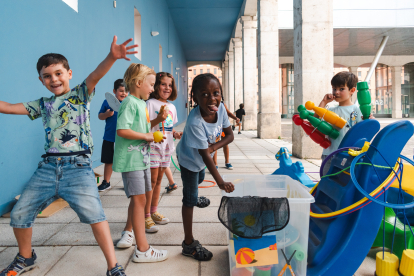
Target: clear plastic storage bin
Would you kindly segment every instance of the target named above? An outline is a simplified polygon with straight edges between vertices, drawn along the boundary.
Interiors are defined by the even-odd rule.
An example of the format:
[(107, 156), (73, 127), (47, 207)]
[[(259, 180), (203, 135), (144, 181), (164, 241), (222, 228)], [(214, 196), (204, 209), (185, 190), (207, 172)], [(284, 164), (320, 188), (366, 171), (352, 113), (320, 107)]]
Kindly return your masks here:
[[(288, 198), (290, 211), (290, 220), (286, 227), (282, 230), (266, 234), (263, 236), (276, 235), (277, 247), (277, 257), (273, 259), (273, 264), (264, 266), (259, 266), (254, 264), (263, 264), (262, 259), (247, 265), (250, 267), (244, 266), (236, 263), (235, 242), (240, 248), (240, 240), (234, 241), (234, 235), (228, 230), (229, 255), (230, 267), (230, 275), (235, 276), (277, 276), (283, 268), (286, 262), (281, 250), (283, 249), (288, 260), (296, 249), (296, 252), (290, 263), (296, 276), (302, 275), (306, 275), (309, 222), (310, 204), (314, 202), (314, 198), (309, 192), (307, 188), (299, 182), (287, 176), (279, 175), (226, 175), (222, 178), (226, 181), (232, 182), (235, 186), (234, 192), (230, 193), (222, 192), (222, 196), (233, 197), (254, 196), (274, 198), (283, 197)], [(270, 256), (275, 256), (274, 252), (270, 253), (270, 248), (269, 251), (261, 251), (261, 256), (266, 253), (266, 258)], [(288, 267), (283, 275), (291, 275)]]

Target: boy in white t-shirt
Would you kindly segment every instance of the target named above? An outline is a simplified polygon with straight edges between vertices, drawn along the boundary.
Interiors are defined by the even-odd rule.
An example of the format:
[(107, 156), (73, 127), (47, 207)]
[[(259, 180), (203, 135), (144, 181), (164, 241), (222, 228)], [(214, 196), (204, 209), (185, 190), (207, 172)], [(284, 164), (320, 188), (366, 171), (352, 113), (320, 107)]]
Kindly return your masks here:
[[(338, 138), (334, 139), (329, 138), (331, 142), (331, 146), (323, 150), (322, 157), (322, 161), (327, 158), (328, 155), (338, 149), (340, 143), (349, 129), (362, 120), (362, 115), (358, 105), (352, 103), (351, 97), (355, 92), (358, 79), (353, 73), (345, 71), (336, 74), (331, 81), (332, 89), (332, 93), (326, 94), (319, 105), (319, 107), (325, 108), (327, 104), (335, 100), (340, 105), (333, 107), (328, 107), (327, 109), (335, 113), (347, 121), (347, 124), (341, 129), (334, 126), (339, 132)], [(324, 169), (324, 175), (330, 167), (330, 162), (326, 162)], [(370, 119), (374, 118), (371, 113)]]

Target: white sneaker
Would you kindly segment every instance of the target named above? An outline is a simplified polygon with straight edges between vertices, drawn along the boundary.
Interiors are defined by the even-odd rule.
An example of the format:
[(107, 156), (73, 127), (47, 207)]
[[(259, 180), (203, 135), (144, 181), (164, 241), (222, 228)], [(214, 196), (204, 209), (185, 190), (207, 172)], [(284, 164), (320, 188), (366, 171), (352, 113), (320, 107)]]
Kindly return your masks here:
[(155, 233), (159, 231), (159, 229), (155, 224), (152, 218), (151, 217), (147, 217), (146, 219), (145, 217), (145, 222), (146, 232), (149, 233)]
[(123, 231), (121, 235), (123, 236), (121, 238), (116, 245), (117, 248), (128, 248), (132, 246), (134, 240), (134, 236), (133, 232), (127, 231)]
[(141, 252), (137, 249), (137, 245), (135, 248), (134, 253), (132, 261), (135, 262), (160, 262), (165, 260), (168, 258), (168, 254), (167, 250), (160, 250), (154, 249), (151, 245), (150, 248), (145, 252)]

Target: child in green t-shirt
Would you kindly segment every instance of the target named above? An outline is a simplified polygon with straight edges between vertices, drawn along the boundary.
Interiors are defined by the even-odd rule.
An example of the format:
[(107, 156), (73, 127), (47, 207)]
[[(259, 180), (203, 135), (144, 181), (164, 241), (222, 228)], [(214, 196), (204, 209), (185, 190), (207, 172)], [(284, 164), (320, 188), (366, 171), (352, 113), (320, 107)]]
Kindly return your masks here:
[(147, 200), (151, 201), (152, 195), (150, 163), (150, 142), (154, 141), (153, 134), (150, 132), (151, 124), (145, 101), (149, 98), (150, 93), (154, 91), (155, 77), (156, 73), (145, 65), (132, 63), (128, 68), (124, 75), (125, 89), (131, 93), (122, 103), (118, 112), (117, 127), (117, 134), (115, 140), (115, 149), (113, 165), (113, 170), (122, 173), (125, 193), (130, 200), (130, 204), (128, 210), (128, 216), (132, 221), (133, 235), (131, 231), (124, 231), (121, 236), (128, 236), (131, 240), (135, 235), (136, 243), (133, 258), (133, 262), (157, 262), (167, 260), (168, 254), (166, 250), (157, 250), (148, 244), (145, 233), (145, 205)]

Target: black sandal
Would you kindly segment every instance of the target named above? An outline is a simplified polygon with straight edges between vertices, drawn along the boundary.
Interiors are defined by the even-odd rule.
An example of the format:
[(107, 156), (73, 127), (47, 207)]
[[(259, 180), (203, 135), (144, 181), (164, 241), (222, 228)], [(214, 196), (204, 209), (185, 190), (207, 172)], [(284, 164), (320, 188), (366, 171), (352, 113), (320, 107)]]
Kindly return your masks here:
[(164, 189), (168, 190), (165, 192), (169, 193), (177, 189), (179, 187), (174, 183), (172, 184), (171, 184)]
[(209, 206), (210, 204), (210, 200), (207, 198), (203, 196), (199, 197), (198, 196), (198, 200), (196, 206), (200, 208), (204, 208)]
[(195, 260), (202, 261), (210, 261), (213, 256), (212, 252), (211, 252), (201, 245), (198, 240), (194, 240), (192, 244), (188, 245), (187, 246), (183, 240), (182, 246), (183, 250), (182, 249), (182, 253), (184, 256), (188, 256), (194, 258)]

